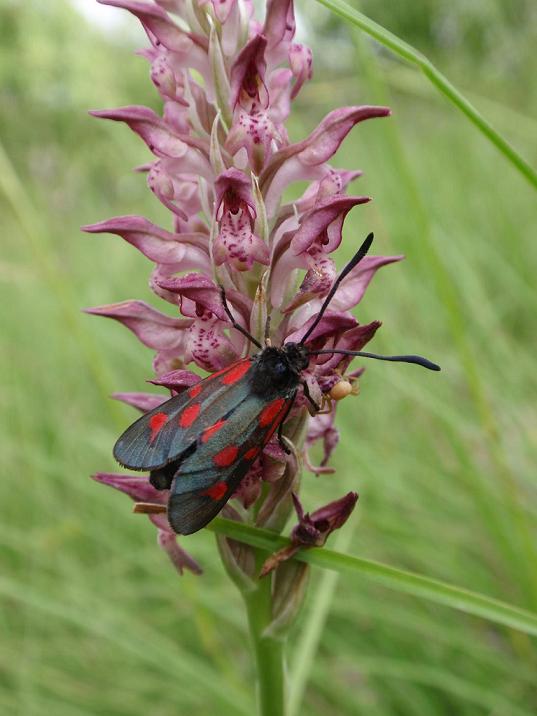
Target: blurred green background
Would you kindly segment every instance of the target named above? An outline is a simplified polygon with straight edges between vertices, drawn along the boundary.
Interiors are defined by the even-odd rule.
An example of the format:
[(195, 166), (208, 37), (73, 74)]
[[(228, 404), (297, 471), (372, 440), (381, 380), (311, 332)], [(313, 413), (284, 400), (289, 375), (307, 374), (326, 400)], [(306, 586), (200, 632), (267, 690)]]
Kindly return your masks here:
[[(138, 103), (160, 108), (143, 59), (131, 54), (146, 41), (132, 17), (86, 0), (0, 0), (0, 220), (3, 250), (0, 259), (2, 426), (1, 433), (0, 713), (28, 716), (252, 714), (252, 665), (240, 597), (221, 569), (212, 534), (202, 532), (183, 542), (205, 566), (205, 576), (179, 579), (155, 544), (155, 530), (146, 518), (130, 514), (130, 500), (90, 481), (89, 473), (115, 469), (110, 450), (117, 434), (135, 415), (107, 397), (114, 390), (143, 390), (152, 355), (119, 325), (81, 314), (81, 308), (135, 297), (159, 304), (146, 287), (150, 263), (117, 237), (81, 235), (79, 225), (134, 212), (169, 227), (168, 216), (131, 168), (149, 158), (146, 148), (127, 128), (87, 117), (86, 109)], [(304, 502), (309, 509), (354, 488), (360, 493), (359, 509), (331, 546), (445, 580), (530, 609), (537, 609), (535, 465), (537, 449), (536, 321), (537, 208), (533, 189), (425, 79), (346, 27), (312, 0), (298, 0), (302, 38), (315, 48), (315, 78), (300, 96), (290, 128), (292, 138), (302, 138), (335, 104), (389, 103), (395, 116), (357, 126), (334, 164), (366, 171), (353, 190), (376, 199), (349, 216), (340, 266), (370, 229), (376, 232), (378, 253), (406, 253), (405, 263), (382, 269), (357, 312), (361, 321), (381, 318), (385, 324), (373, 346), (380, 351), (422, 353), (442, 364), (442, 374), (429, 374), (409, 366), (369, 365), (360, 396), (340, 405), (341, 445), (334, 459), (337, 474), (320, 479), (304, 475)], [(328, 603), (328, 614), (305, 692), (304, 714), (512, 716), (536, 713), (536, 645), (525, 635), (379, 587), (361, 578), (343, 578)], [(369, 0), (354, 5), (426, 53), (533, 164), (537, 161), (537, 93), (534, 77), (537, 8), (533, 0), (420, 1)], [(323, 614), (317, 595), (329, 595), (330, 579), (315, 571), (308, 602), (291, 636), (290, 657)]]

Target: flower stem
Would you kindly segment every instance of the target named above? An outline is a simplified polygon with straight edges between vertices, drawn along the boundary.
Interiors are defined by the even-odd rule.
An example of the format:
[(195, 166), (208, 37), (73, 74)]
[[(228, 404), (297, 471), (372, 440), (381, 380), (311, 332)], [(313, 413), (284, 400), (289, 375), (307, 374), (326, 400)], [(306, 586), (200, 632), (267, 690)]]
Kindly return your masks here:
[(246, 606), (251, 637), (256, 661), (258, 712), (259, 716), (285, 716), (285, 659), (284, 655), (285, 639), (264, 635), (265, 631), (272, 621), (272, 609), (271, 578), (264, 578), (259, 580), (255, 589), (248, 591), (242, 591)]

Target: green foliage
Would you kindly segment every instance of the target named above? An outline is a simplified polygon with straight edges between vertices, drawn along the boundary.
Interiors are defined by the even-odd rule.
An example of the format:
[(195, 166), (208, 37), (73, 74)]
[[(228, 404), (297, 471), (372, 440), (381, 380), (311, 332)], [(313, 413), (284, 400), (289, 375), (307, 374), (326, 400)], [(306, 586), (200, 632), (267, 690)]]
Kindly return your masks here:
[[(188, 546), (207, 568), (203, 578), (178, 578), (155, 545), (154, 529), (144, 517), (131, 515), (127, 499), (89, 481), (89, 473), (114, 468), (110, 449), (119, 425), (126, 425), (132, 413), (106, 398), (114, 390), (139, 390), (150, 371), (149, 354), (121, 327), (80, 314), (80, 307), (136, 297), (152, 301), (147, 285), (148, 263), (116, 237), (80, 236), (77, 226), (116, 214), (138, 213), (165, 224), (167, 218), (132, 168), (148, 159), (145, 149), (125, 128), (87, 118), (86, 108), (142, 102), (158, 108), (143, 60), (128, 54), (138, 44), (128, 28), (102, 34), (62, 0), (50, 3), (0, 1), (0, 122), (5, 154), (0, 151), (0, 217), (4, 248), (0, 262), (2, 413), (1, 550), (0, 710), (7, 715), (114, 716), (252, 713), (252, 666), (246, 644), (246, 622), (239, 596), (222, 572), (212, 534), (205, 531), (188, 539)], [(534, 611), (537, 607), (534, 467), (537, 456), (537, 382), (534, 364), (537, 245), (532, 239), (536, 220), (534, 190), (452, 106), (431, 94), (425, 79), (407, 73), (384, 52), (339, 25), (347, 62), (334, 77), (321, 77), (304, 94), (291, 134), (302, 137), (335, 103), (387, 102), (395, 116), (357, 128), (340, 153), (337, 164), (366, 170), (354, 189), (376, 199), (350, 216), (340, 265), (370, 229), (376, 232), (378, 253), (406, 253), (405, 263), (381, 271), (358, 312), (361, 321), (381, 318), (385, 323), (374, 343), (378, 351), (422, 353), (441, 363), (444, 372), (433, 376), (410, 366), (368, 365), (360, 396), (340, 404), (342, 437), (333, 478), (304, 477), (304, 499), (308, 508), (357, 488), (361, 497), (353, 521), (330, 546), (350, 554), (395, 565)], [(314, 570), (310, 598), (291, 639), (292, 675), (299, 675), (307, 714), (435, 715), (530, 714), (536, 711), (534, 642), (526, 634), (389, 589), (353, 573), (340, 577)], [(442, 3), (385, 2), (360, 7), (427, 54), (532, 161), (536, 99), (525, 62), (532, 38), (529, 3), (480, 3), (468, 24), (469, 3), (449, 4), (456, 29), (454, 49), (446, 50), (432, 30), (441, 21)], [(325, 10), (307, 18), (318, 35), (335, 20)], [(424, 9), (415, 22), (412, 7)]]

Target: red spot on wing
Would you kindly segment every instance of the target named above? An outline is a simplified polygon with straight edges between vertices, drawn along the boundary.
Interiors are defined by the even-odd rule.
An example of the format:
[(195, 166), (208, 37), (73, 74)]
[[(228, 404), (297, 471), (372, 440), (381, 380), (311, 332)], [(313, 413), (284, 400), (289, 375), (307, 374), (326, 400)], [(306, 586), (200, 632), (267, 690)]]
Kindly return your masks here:
[(214, 456), (213, 460), (215, 464), (219, 467), (227, 467), (231, 465), (236, 460), (238, 453), (238, 447), (231, 445), (226, 447)]
[(259, 420), (259, 427), (265, 427), (271, 424), (276, 418), (281, 411), (287, 400), (280, 398), (275, 400), (264, 408), (260, 415)]
[[(210, 380), (214, 378), (216, 378), (227, 372), (230, 368), (230, 366), (228, 366), (215, 372), (208, 376), (207, 376), (206, 380)], [(231, 364), (234, 365), (236, 364)]]
[(244, 366), (244, 373), (251, 366), (252, 362), (250, 358), (242, 359), (208, 376), (205, 380), (211, 380), (227, 374), (235, 370), (235, 369), (239, 370), (240, 367)]
[(158, 433), (166, 423), (168, 420), (168, 415), (163, 412), (159, 412), (150, 417), (149, 424), (151, 431), (150, 442), (154, 441)]
[(214, 424), (203, 431), (202, 438), (201, 437), (202, 442), (207, 442), (216, 432), (222, 428), (226, 421), (224, 420), (219, 420)]
[(216, 501), (220, 500), (225, 494), (227, 490), (227, 486), (225, 482), (220, 481), (200, 494), (209, 496), (212, 499)]
[(243, 456), (243, 458), (247, 460), (251, 460), (255, 458), (259, 451), (259, 447), (253, 447), (248, 450)]
[(222, 379), (222, 382), (227, 385), (231, 385), (237, 382), (247, 373), (251, 366), (251, 362), (248, 360), (239, 362), (230, 368), (228, 372), (224, 376)]
[(188, 390), (188, 393), (189, 397), (193, 398), (197, 397), (200, 393), (202, 389), (201, 381), (193, 386)]
[(198, 402), (190, 405), (185, 408), (179, 417), (179, 426), (183, 428), (187, 428), (191, 426), (198, 416), (200, 412), (201, 406)]

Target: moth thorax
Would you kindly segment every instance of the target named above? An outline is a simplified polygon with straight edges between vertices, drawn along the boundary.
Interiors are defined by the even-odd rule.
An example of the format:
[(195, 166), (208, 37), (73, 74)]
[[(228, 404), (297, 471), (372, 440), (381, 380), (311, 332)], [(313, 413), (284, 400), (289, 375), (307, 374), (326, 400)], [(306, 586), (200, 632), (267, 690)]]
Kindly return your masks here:
[(307, 350), (302, 344), (298, 344), (290, 341), (283, 346), (283, 350), (292, 368), (298, 373), (307, 368), (309, 364), (309, 358)]

